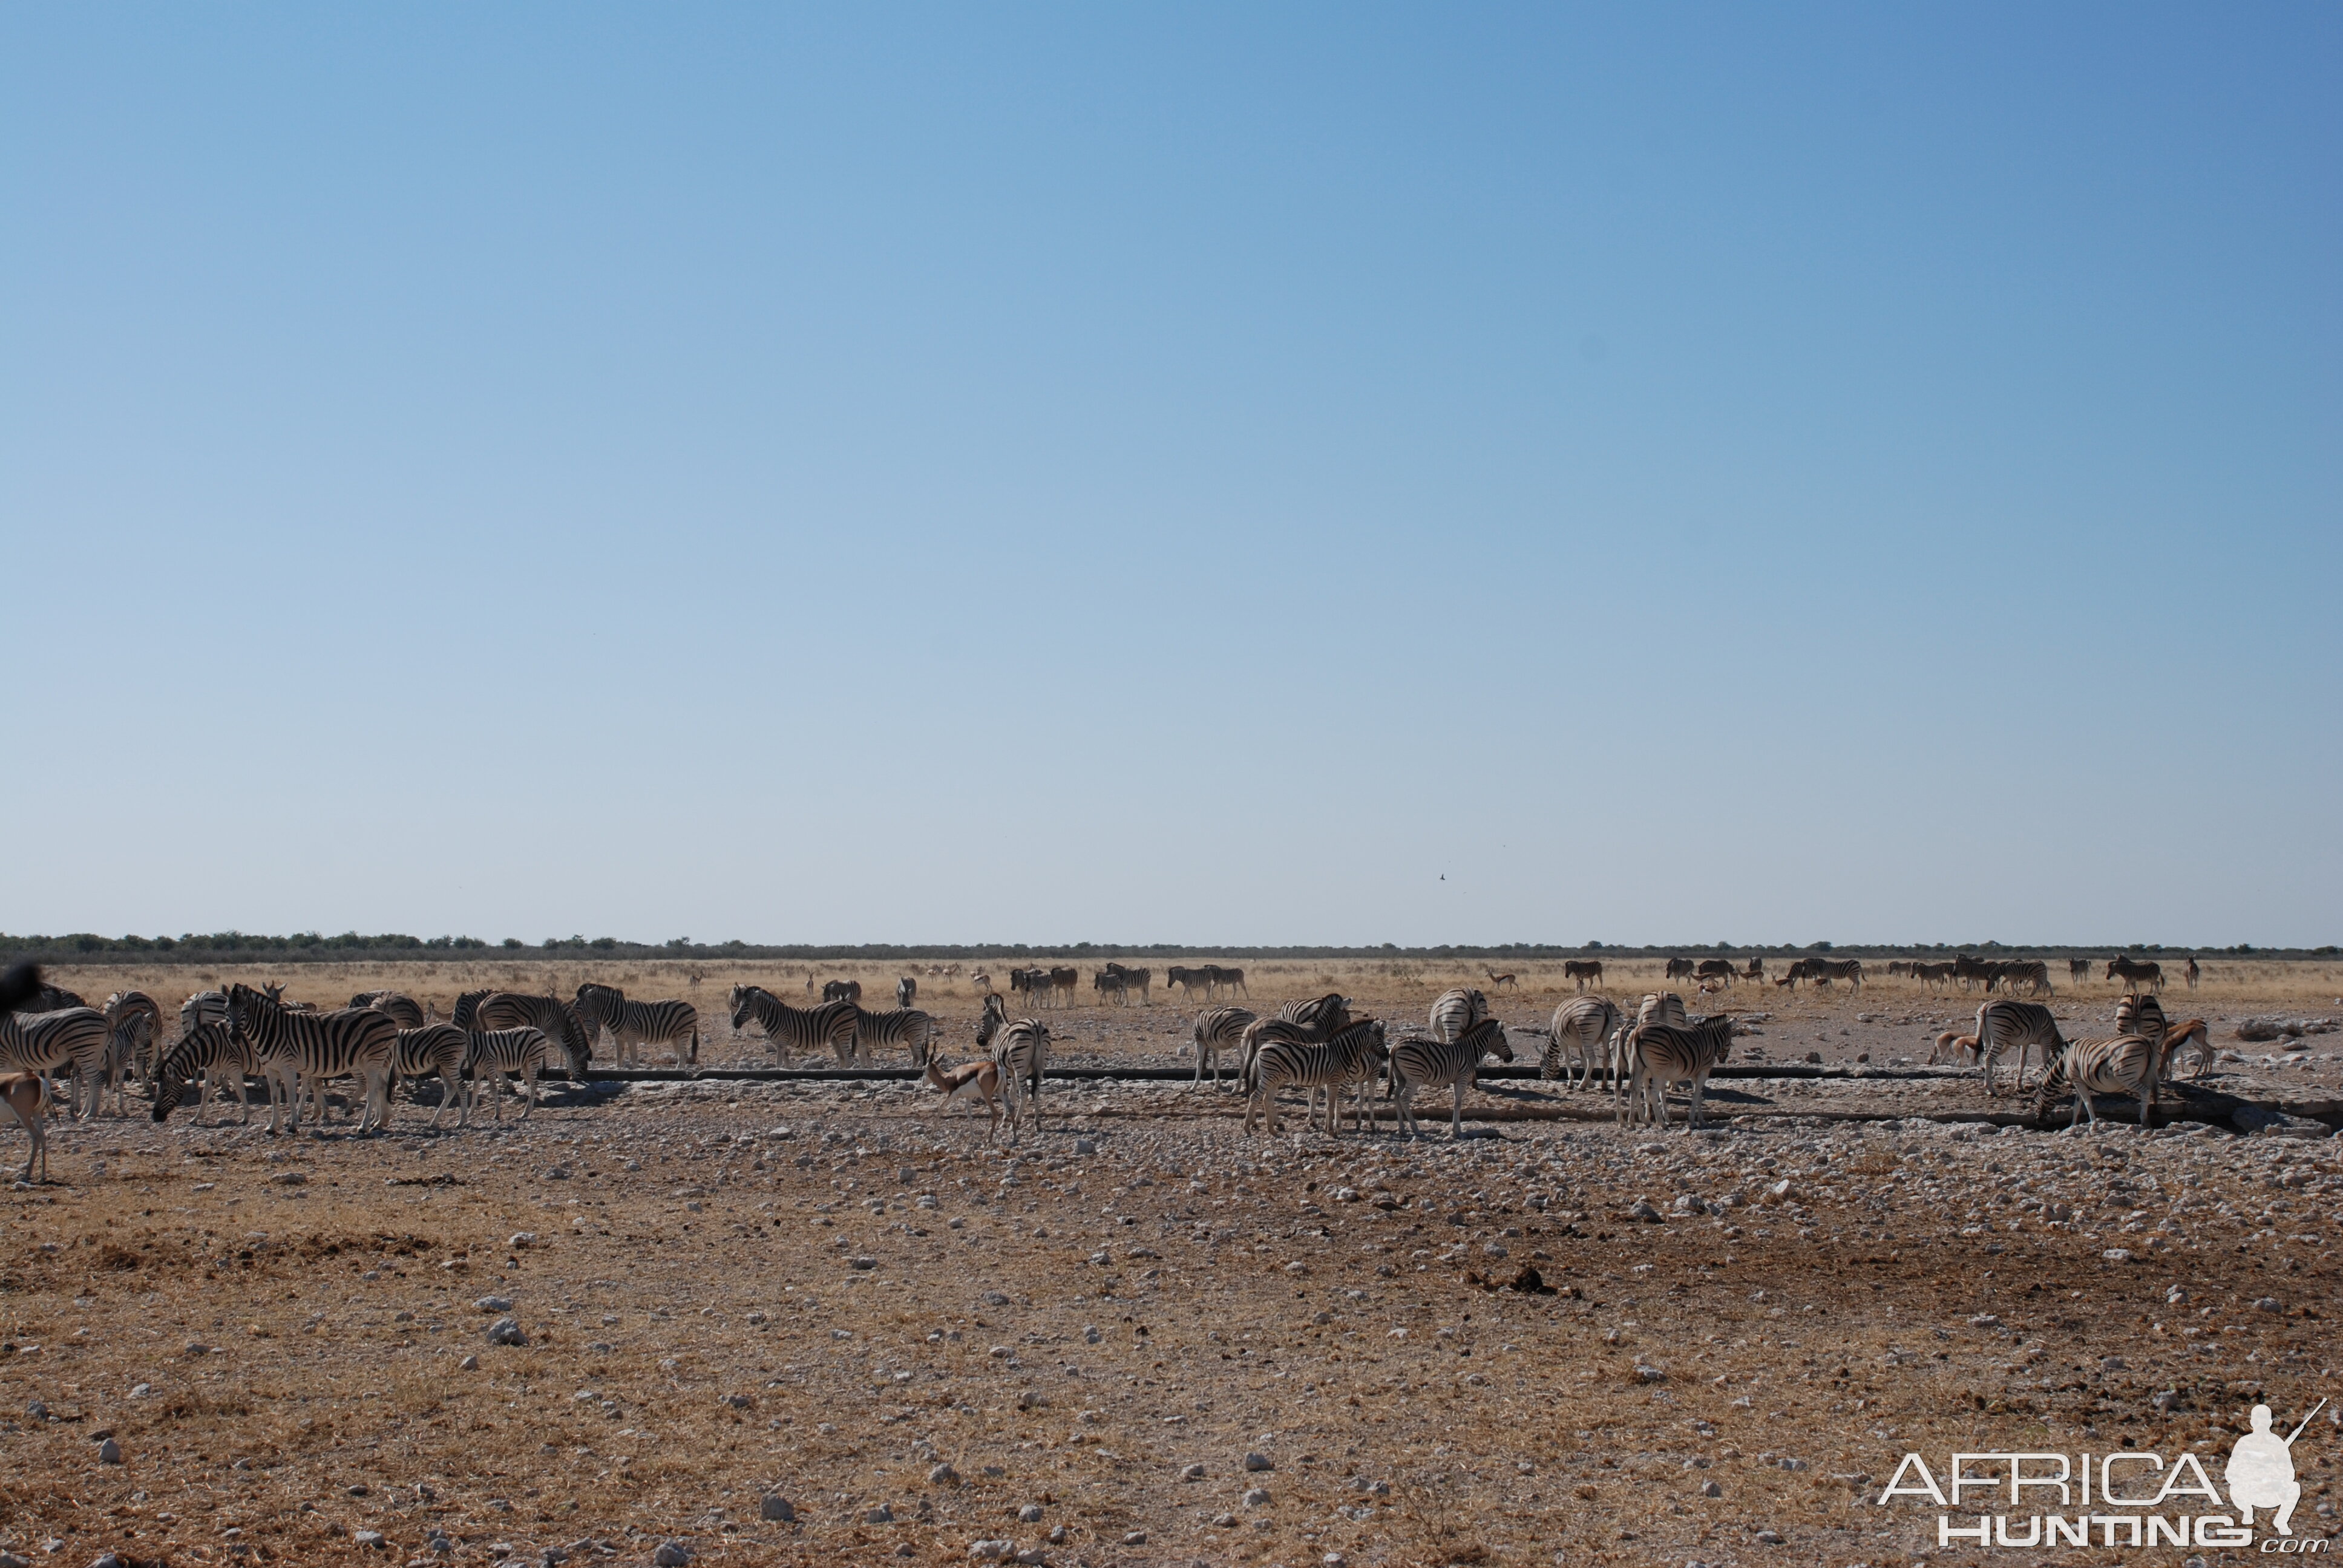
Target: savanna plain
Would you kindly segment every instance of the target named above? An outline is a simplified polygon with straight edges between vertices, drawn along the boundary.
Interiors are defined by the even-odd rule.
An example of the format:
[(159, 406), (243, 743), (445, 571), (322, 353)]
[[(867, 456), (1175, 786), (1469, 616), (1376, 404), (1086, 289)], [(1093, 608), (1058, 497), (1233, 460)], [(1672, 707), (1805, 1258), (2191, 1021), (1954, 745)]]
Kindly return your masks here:
[[(478, 1111), (460, 1130), (402, 1093), (387, 1135), (357, 1137), (346, 1121), (276, 1138), (230, 1108), (54, 1124), (51, 1181), (9, 1191), (0, 1271), (0, 1549), (34, 1563), (777, 1563), (1885, 1564), (2006, 1556), (1936, 1542), (1935, 1507), (1876, 1499), (1905, 1452), (2195, 1451), (2214, 1473), (2258, 1400), (2289, 1425), (2337, 1385), (2340, 969), (2216, 959), (2167, 1011), (2206, 1018), (2221, 1057), (2142, 1131), (2136, 1102), (2102, 1101), (2096, 1129), (2035, 1126), (2029, 1098), (1988, 1097), (1975, 1069), (1926, 1065), (1936, 1032), (1966, 1027), (1980, 998), (1876, 977), (1858, 994), (1747, 986), (1689, 1001), (1743, 1019), (1733, 1076), (1710, 1083), (1706, 1128), (1620, 1128), (1601, 1089), (1493, 1077), (1466, 1098), (1466, 1138), (1450, 1139), (1445, 1095), (1423, 1107), (1425, 1136), (1305, 1131), (1296, 1102), (1278, 1139), (1243, 1132), (1234, 1092), (1181, 1080), (1053, 1080), (1014, 1139), (919, 1081), (696, 1078), (552, 1085), (529, 1118)], [(93, 999), (135, 985), (164, 1004), (230, 980), (278, 980), (312, 1002), (392, 987), (437, 1008), (482, 984), (567, 995), (588, 977), (699, 1007), (702, 1070), (765, 1064), (763, 1042), (729, 1030), (725, 996), (741, 980), (802, 1001), (803, 966), (451, 962), (380, 966), (60, 968), (52, 977)], [(1332, 990), (1405, 1027), (1448, 985), (1481, 986), (1532, 1069), (1546, 1017), (1574, 988), (1545, 963), (1497, 988), (1482, 965), (1251, 963), (1251, 1006)], [(1192, 1008), (1163, 990), (1148, 1004), (1051, 1010), (1055, 1062), (1183, 1068)], [(917, 975), (947, 1061), (973, 1056), (978, 990), (916, 964), (819, 968), (890, 1000), (898, 973)], [(2298, 1536), (2331, 1535), (2342, 1438), (2330, 1403), (2297, 1444)], [(2117, 989), (2054, 968), (2066, 1035), (2109, 1034)], [(2027, 1553), (2040, 1563), (2181, 1560), (2182, 1551), (2089, 1548)], [(1628, 1008), (1660, 979), (1648, 962), (1604, 977)], [(2238, 1027), (2276, 1017), (2296, 1030), (2249, 1041)], [(2281, 1111), (2249, 1134), (2239, 1106)]]

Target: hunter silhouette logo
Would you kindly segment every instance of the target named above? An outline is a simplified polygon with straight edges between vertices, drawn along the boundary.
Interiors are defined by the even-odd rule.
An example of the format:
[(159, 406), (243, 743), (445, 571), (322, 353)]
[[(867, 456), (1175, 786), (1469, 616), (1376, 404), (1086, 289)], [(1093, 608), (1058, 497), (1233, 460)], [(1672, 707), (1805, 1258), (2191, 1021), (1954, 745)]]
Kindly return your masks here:
[(2291, 1535), (2290, 1518), (2302, 1492), (2295, 1476), (2291, 1447), (2313, 1417), (2328, 1402), (2323, 1398), (2284, 1440), (2271, 1433), (2272, 1412), (2268, 1405), (2256, 1404), (2250, 1413), (2251, 1431), (2236, 1441), (2223, 1475), (2241, 1524), (2251, 1524), (2256, 1507), (2275, 1509), (2271, 1523), (2280, 1535)]
[(2207, 1465), (2219, 1453), (2118, 1452), (1977, 1451), (1954, 1452), (1935, 1471), (1919, 1452), (1907, 1452), (1875, 1501), (1883, 1508), (1906, 1498), (1935, 1503), (1936, 1545), (2051, 1550), (2067, 1547), (2252, 1547), (2256, 1512), (2268, 1511), (2261, 1553), (2304, 1554), (2327, 1552), (2329, 1539), (2294, 1539), (2291, 1519), (2304, 1490), (2297, 1478), (2292, 1447), (2330, 1402), (2322, 1397), (2288, 1433), (2278, 1434), (2268, 1405), (2253, 1406), (2247, 1431), (2234, 1440), (2217, 1486)]

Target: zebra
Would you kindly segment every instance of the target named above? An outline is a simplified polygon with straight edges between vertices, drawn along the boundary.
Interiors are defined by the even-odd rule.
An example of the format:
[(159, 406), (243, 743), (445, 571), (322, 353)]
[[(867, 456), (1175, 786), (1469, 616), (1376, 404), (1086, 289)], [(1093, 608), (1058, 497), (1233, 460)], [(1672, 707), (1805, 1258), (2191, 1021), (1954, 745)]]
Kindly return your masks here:
[(1206, 971), (1215, 988), (1231, 991), (1250, 998), (1244, 970), (1240, 968), (1212, 965), (1206, 967)]
[(1477, 1022), (1453, 1041), (1410, 1035), (1390, 1048), (1387, 1067), (1398, 1128), (1412, 1138), (1421, 1134), (1410, 1101), (1416, 1089), (1452, 1087), (1452, 1139), (1462, 1138), (1461, 1106), (1467, 1087), (1477, 1087), (1477, 1074), (1483, 1057), (1493, 1050), (1503, 1062), (1512, 1063), (1514, 1057), (1501, 1023), (1492, 1017)]
[(1182, 990), (1188, 1000), (1193, 1002), (1196, 987), (1202, 986), (1205, 993), (1205, 999), (1208, 1003), (1213, 999), (1213, 971), (1209, 968), (1192, 968), (1172, 965), (1164, 971), (1167, 989), (1176, 986)]
[(825, 982), (820, 990), (822, 1001), (848, 1000), (859, 1005), (862, 989), (859, 980), (839, 980)]
[(451, 1024), (430, 1024), (420, 1027), (400, 1029), (396, 1036), (392, 1091), (400, 1079), (417, 1082), (427, 1075), (437, 1078), (440, 1094), (428, 1125), (436, 1129), (451, 1102), (458, 1108), (459, 1128), (467, 1124), (469, 1099), (464, 1089), (463, 1070), (470, 1046), (471, 1034)]
[(825, 1047), (834, 1053), (840, 1066), (853, 1065), (859, 1010), (851, 1001), (833, 1000), (811, 1009), (799, 1009), (782, 1002), (763, 988), (742, 984), (734, 986), (731, 994), (731, 1026), (737, 1033), (753, 1020), (764, 1034), (769, 1047), (784, 1066), (789, 1066), (792, 1050), (809, 1050), (819, 1056)]
[(157, 1064), (156, 1095), (150, 1112), (153, 1121), (161, 1122), (184, 1101), (186, 1090), (192, 1084), (197, 1088), (196, 1125), (203, 1125), (203, 1115), (215, 1091), (235, 1097), (242, 1125), (250, 1123), (250, 1108), (246, 1081), (259, 1070), (250, 1044), (226, 1021), (201, 1024), (171, 1044)]
[(332, 1078), (353, 1074), (362, 1081), (365, 1106), (357, 1127), (361, 1133), (382, 1127), (387, 1119), (387, 1085), (395, 1057), (397, 1027), (388, 1016), (369, 1009), (325, 1012), (295, 1012), (251, 988), (239, 983), (228, 987), (227, 998), (232, 1026), (251, 1043), (259, 1066), (271, 1081), (271, 1133), (280, 1131), (280, 1099), (290, 1103), (291, 1131), (298, 1130), (300, 1089), (305, 1079), (315, 1089), (322, 1119), (325, 1083)]
[(348, 1004), (352, 1008), (371, 1008), (390, 1016), (402, 1030), (412, 1030), (423, 1029), (427, 1021), (424, 1009), (410, 997), (394, 990), (377, 990), (356, 994)]
[(1721, 1014), (1684, 1026), (1656, 1021), (1639, 1025), (1626, 1039), (1624, 1049), (1630, 1080), (1619, 1117), (1622, 1123), (1655, 1119), (1663, 1130), (1669, 1124), (1665, 1093), (1672, 1083), (1684, 1082), (1688, 1085), (1687, 1127), (1703, 1125), (1705, 1083), (1712, 1070), (1729, 1057), (1733, 1034), (1733, 1020)]
[(2026, 1057), (2029, 1050), (2039, 1050), (2046, 1066), (2052, 1055), (2065, 1049), (2066, 1043), (2049, 1010), (2038, 1003), (2003, 999), (1982, 1003), (1976, 1013), (1975, 1033), (1984, 1068), (1987, 1096), (1993, 1095), (1995, 1065), (2005, 1050), (2016, 1050), (2016, 1091), (2022, 1093)]
[(593, 1044), (599, 1031), (588, 1026), (573, 1006), (551, 995), (538, 996), (495, 991), (478, 1000), (471, 1020), (450, 1020), (468, 1032), (496, 1031), (531, 1027), (560, 1044), (568, 1057), (568, 1074), (572, 1081), (583, 1081), (590, 1066)]
[(1671, 980), (1694, 978), (1696, 967), (1692, 960), (1677, 957), (1670, 957), (1665, 961), (1664, 979)]
[(468, 1036), (468, 1047), (462, 1062), (462, 1077), (481, 1080), (481, 1090), (491, 1101), (498, 1122), (501, 1122), (501, 1101), (508, 1072), (520, 1074), (527, 1102), (519, 1119), (526, 1121), (537, 1103), (536, 1079), (548, 1065), (552, 1046), (542, 1030), (532, 1026), (470, 1032)]
[[(1563, 1078), (1574, 1092), (1590, 1081), (1597, 1051), (1622, 1026), (1622, 1014), (1616, 1005), (1603, 996), (1576, 998), (1557, 1007), (1552, 1018), (1550, 1037), (1541, 1063), (1541, 1078), (1548, 1080)], [(1564, 1058), (1565, 1048), (1578, 1060), (1579, 1077), (1573, 1081)]]
[(1259, 1020), (1245, 1028), (1242, 1036), (1241, 1085), (1251, 1083), (1253, 1059), (1262, 1045), (1274, 1039), (1306, 1044), (1322, 1043), (1351, 1022), (1347, 1000), (1335, 992), (1320, 997), (1286, 1002), (1274, 1018)]
[(1761, 957), (1753, 956), (1739, 978), (1745, 981), (1753, 981), (1762, 985), (1765, 978), (1764, 965), (1764, 960)]
[(2144, 985), (2147, 990), (2159, 990), (2162, 983), (2161, 965), (2155, 961), (2135, 961), (2119, 955), (2107, 960), (2105, 978), (2110, 980), (2122, 979), (2126, 983), (2127, 989), (2137, 991)]
[(1690, 1027), (1682, 996), (1673, 991), (1660, 993), (1647, 993), (1642, 998), (1635, 1018), (1635, 1028), (1649, 1022), (1660, 1022), (1681, 1028)]
[(915, 1004), (918, 989), (917, 978), (906, 975), (899, 978), (896, 988), (897, 1004), (898, 1010), (909, 1010)]
[(1956, 964), (1951, 961), (1938, 962), (1915, 962), (1911, 969), (1912, 978), (1919, 981), (1926, 990), (1933, 990), (1939, 985), (1949, 985), (1956, 980)]
[(101, 1010), (109, 1028), (105, 1069), (106, 1082), (115, 1093), (116, 1113), (126, 1112), (125, 1072), (134, 1075), (151, 1092), (153, 1086), (154, 1057), (161, 1038), (162, 1018), (159, 1007), (146, 993), (136, 990), (112, 993)]
[(1489, 1005), (1485, 995), (1477, 989), (1453, 988), (1441, 994), (1431, 1006), (1428, 1023), (1432, 1035), (1443, 1041), (1454, 1040), (1466, 1030), (1489, 1016)]
[(1278, 1019), (1320, 1031), (1316, 1038), (1322, 1040), (1350, 1022), (1348, 998), (1331, 992), (1318, 997), (1290, 1001), (1282, 1005), (1276, 1015)]
[(2159, 1042), (2141, 1035), (2125, 1035), (2113, 1040), (2077, 1041), (2054, 1055), (2036, 1096), (2033, 1115), (2037, 1124), (2046, 1121), (2052, 1103), (2071, 1088), (2077, 1101), (2069, 1121), (2070, 1129), (2087, 1117), (2096, 1126), (2095, 1094), (2137, 1094), (2140, 1102), (2140, 1126), (2147, 1127), (2164, 1064)]
[(96, 1010), (83, 1006), (40, 1012), (0, 1013), (0, 1072), (28, 1072), (49, 1076), (71, 1075), (75, 1082), (68, 1112), (77, 1121), (96, 1115), (103, 1089), (108, 1031), (105, 1016)]
[(1131, 991), (1136, 990), (1141, 1005), (1151, 1005), (1150, 994), (1153, 973), (1150, 968), (1131, 969), (1115, 962), (1109, 962), (1105, 967), (1107, 973), (1120, 977), (1120, 990), (1126, 1000)]
[(1893, 960), (1888, 963), (1886, 971), (1889, 979), (1903, 978), (1911, 978), (1916, 966), (1912, 960)]
[(1248, 1009), (1232, 1006), (1211, 1008), (1197, 1015), (1193, 1028), (1193, 1044), (1196, 1056), (1196, 1073), (1191, 1088), (1200, 1081), (1208, 1066), (1213, 1073), (1216, 1091), (1221, 1080), (1219, 1055), (1224, 1050), (1239, 1056), (1242, 1090), (1242, 1038), (1246, 1030), (1257, 1020), (1257, 1015)]
[(2078, 987), (2088, 982), (2093, 961), (2087, 958), (2071, 957), (2067, 961), (2071, 984)]
[(456, 1000), (448, 1020), (454, 1027), (469, 1031), (478, 1028), (478, 1015), (479, 1007), (488, 997), (498, 994), (492, 988), (461, 992)]
[(880, 1048), (899, 1047), (909, 1050), (914, 1067), (927, 1060), (934, 1025), (930, 1014), (917, 1010), (900, 1009), (886, 1012), (875, 1012), (855, 1008), (852, 1049), (860, 1064), (874, 1064)]
[(20, 965), (9, 972), (30, 969), (33, 978), (12, 1005), (2, 1010), (31, 1014), (65, 1010), (89, 1005), (79, 994), (40, 980), (37, 967)]
[(987, 1049), (1001, 1071), (1009, 1104), (1009, 1121), (1013, 1136), (1020, 1097), (1030, 1099), (1033, 1128), (1037, 1135), (1041, 1129), (1041, 1091), (1051, 1035), (1047, 1025), (1034, 1019), (1008, 1020), (1004, 1004), (997, 995), (988, 995), (976, 1034), (978, 1046)]
[(1059, 966), (1049, 970), (1047, 978), (1054, 998), (1052, 1006), (1072, 1007), (1079, 988), (1080, 977), (1078, 970), (1071, 967)]
[(1361, 1131), (1364, 1132), (1369, 1099), (1367, 1088), (1387, 1058), (1383, 1023), (1366, 1019), (1342, 1029), (1321, 1045), (1280, 1040), (1265, 1044), (1252, 1060), (1251, 1076), (1246, 1087), (1245, 1131), (1251, 1134), (1258, 1111), (1272, 1139), (1278, 1135), (1277, 1091), (1290, 1087), (1303, 1088), (1309, 1096), (1304, 1125), (1315, 1124), (1317, 1091), (1326, 1090), (1328, 1132), (1340, 1137), (1340, 1095), (1344, 1085), (1358, 1085), (1354, 1119)]
[(1740, 977), (1731, 960), (1710, 959), (1698, 961), (1693, 977), (1697, 980), (1718, 980), (1728, 986)]
[(218, 990), (207, 990), (192, 994), (183, 1002), (180, 1011), (183, 1037), (204, 1026), (211, 1024), (226, 1024), (229, 1021), (226, 994)]
[(1564, 978), (1574, 981), (1576, 990), (1583, 992), (1591, 984), (1598, 988), (1602, 985), (1604, 967), (1600, 960), (1564, 960), (1563, 967)]
[(2192, 954), (2187, 960), (2183, 974), (2187, 989), (2193, 991), (2197, 986), (2202, 972), (2196, 956)]
[(2115, 1013), (2115, 1028), (2118, 1036), (2138, 1035), (2161, 1042), (2167, 1034), (2167, 1020), (2158, 998), (2153, 994), (2143, 995), (2127, 994), (2119, 1000)]
[(1820, 985), (1826, 985), (1835, 980), (1844, 980), (1849, 982), (1851, 990), (1859, 994), (1864, 985), (1863, 969), (1859, 960), (1811, 958), (1800, 960), (1805, 967), (1807, 977)]
[(1119, 1005), (1124, 1000), (1124, 979), (1119, 971), (1101, 970), (1093, 975), (1093, 989), (1101, 997), (1109, 999)]
[(2041, 960), (2013, 960), (2002, 965), (1997, 978), (2001, 990), (2006, 994), (2013, 994), (2022, 986), (2030, 994), (2037, 996), (2051, 994), (2053, 990), (2047, 964)]
[(620, 1067), (635, 1066), (637, 1054), (645, 1046), (662, 1045), (670, 1050), (678, 1062), (696, 1064), (699, 1040), (698, 1010), (689, 1002), (679, 1000), (628, 1001), (618, 988), (589, 982), (578, 988), (573, 1003), (591, 1039), (603, 1028), (610, 1031)]

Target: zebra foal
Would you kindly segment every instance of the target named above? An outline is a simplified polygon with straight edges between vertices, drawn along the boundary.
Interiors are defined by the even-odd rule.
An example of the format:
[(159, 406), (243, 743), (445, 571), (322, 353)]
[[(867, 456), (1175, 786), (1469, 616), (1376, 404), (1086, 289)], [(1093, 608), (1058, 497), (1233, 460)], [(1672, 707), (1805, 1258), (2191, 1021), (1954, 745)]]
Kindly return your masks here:
[(551, 995), (539, 996), (504, 992), (490, 992), (479, 998), (468, 1018), (463, 1015), (462, 998), (452, 1023), (470, 1032), (533, 1029), (559, 1042), (567, 1056), (568, 1074), (573, 1081), (583, 1081), (587, 1075), (598, 1030), (587, 1024), (573, 1006)]
[(157, 1065), (156, 1092), (150, 1117), (160, 1123), (184, 1101), (188, 1087), (196, 1088), (196, 1124), (202, 1127), (204, 1114), (216, 1091), (224, 1097), (232, 1094), (239, 1111), (241, 1124), (249, 1125), (250, 1107), (246, 1081), (258, 1071), (257, 1063), (249, 1043), (226, 1021), (203, 1024), (186, 1032), (166, 1050)]
[(2162, 1072), (2162, 1051), (2158, 1041), (2141, 1035), (2125, 1035), (2113, 1040), (2076, 1041), (2052, 1058), (2036, 1097), (2033, 1112), (2036, 1123), (2046, 1122), (2054, 1101), (2071, 1088), (2076, 1102), (2068, 1122), (2071, 1128), (2086, 1118), (2096, 1126), (2095, 1094), (2137, 1095), (2140, 1105), (2140, 1126), (2147, 1127)]
[(1444, 1041), (1420, 1036), (1408, 1036), (1389, 1049), (1388, 1071), (1399, 1129), (1412, 1138), (1421, 1132), (1410, 1101), (1417, 1089), (1447, 1086), (1453, 1090), (1452, 1139), (1461, 1138), (1461, 1106), (1467, 1087), (1477, 1087), (1477, 1074), (1483, 1057), (1493, 1050), (1502, 1061), (1511, 1063), (1514, 1057), (1501, 1023), (1493, 1019), (1483, 1019), (1453, 1040)]
[(537, 1103), (536, 1080), (549, 1063), (552, 1045), (541, 1030), (528, 1027), (471, 1032), (468, 1037), (468, 1048), (461, 1069), (463, 1078), (480, 1080), (481, 1090), (491, 1101), (497, 1121), (500, 1125), (502, 1095), (508, 1087), (507, 1074), (520, 1075), (527, 1102), (519, 1119), (526, 1121)]

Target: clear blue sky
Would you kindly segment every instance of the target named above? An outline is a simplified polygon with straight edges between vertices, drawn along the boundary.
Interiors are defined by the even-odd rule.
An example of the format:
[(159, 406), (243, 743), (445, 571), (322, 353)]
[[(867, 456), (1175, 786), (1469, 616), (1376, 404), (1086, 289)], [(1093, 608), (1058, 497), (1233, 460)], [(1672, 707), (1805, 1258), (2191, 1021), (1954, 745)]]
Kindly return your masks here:
[(7, 6), (0, 18), (0, 525), (17, 588), (0, 623), (19, 728), (0, 786), (16, 859), (0, 880), (0, 930), (363, 930), (779, 940), (2328, 942), (2343, 939), (2338, 508), (2343, 485), (2343, 10), (2098, 6)]

